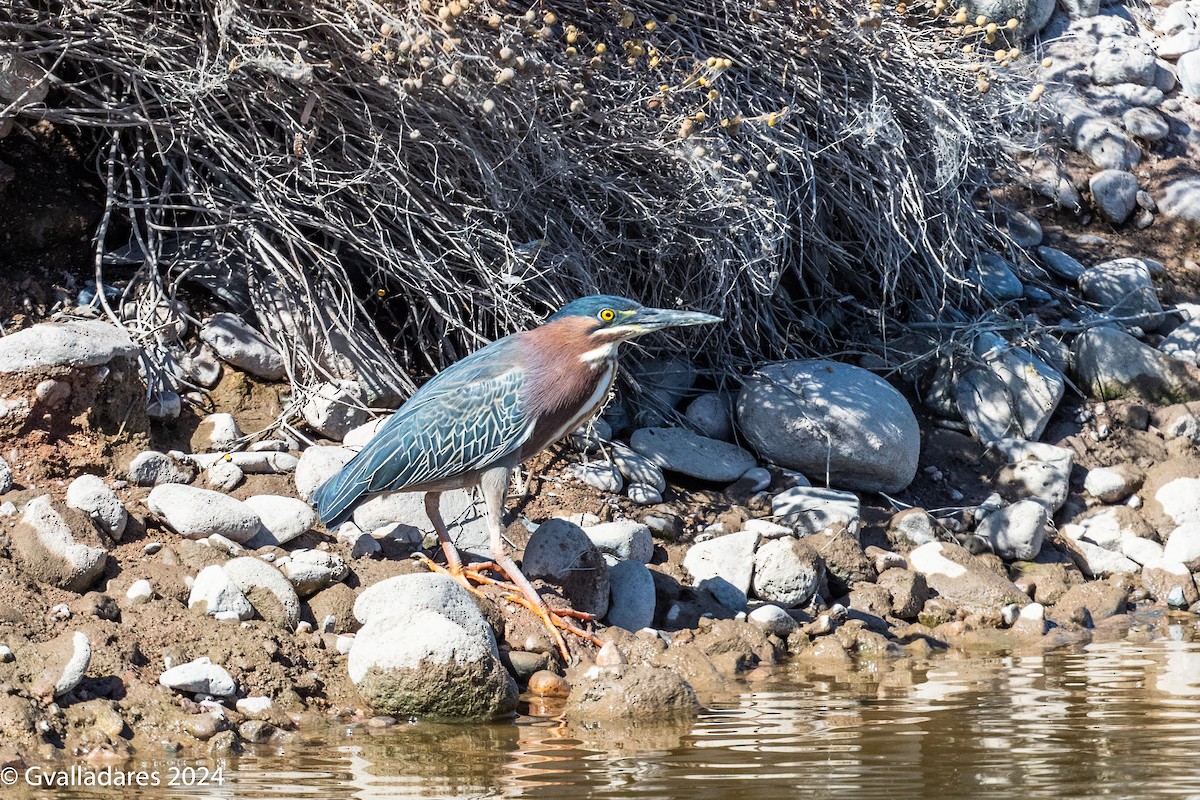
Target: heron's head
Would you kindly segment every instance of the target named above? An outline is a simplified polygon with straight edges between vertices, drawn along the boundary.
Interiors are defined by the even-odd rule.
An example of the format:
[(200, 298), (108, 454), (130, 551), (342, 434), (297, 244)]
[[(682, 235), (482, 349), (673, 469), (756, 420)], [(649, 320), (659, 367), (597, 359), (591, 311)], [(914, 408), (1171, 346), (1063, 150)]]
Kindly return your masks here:
[(548, 324), (561, 320), (572, 319), (585, 319), (589, 321), (588, 337), (598, 345), (614, 344), (665, 328), (714, 324), (723, 320), (719, 317), (697, 312), (645, 307), (634, 301), (621, 297), (606, 295), (596, 295), (573, 300), (547, 319)]

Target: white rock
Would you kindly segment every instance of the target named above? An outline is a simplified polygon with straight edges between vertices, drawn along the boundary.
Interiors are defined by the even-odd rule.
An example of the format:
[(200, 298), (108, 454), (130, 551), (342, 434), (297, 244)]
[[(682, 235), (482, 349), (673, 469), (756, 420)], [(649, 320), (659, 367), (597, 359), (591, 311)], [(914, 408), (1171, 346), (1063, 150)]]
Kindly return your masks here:
[(1091, 76), (1094, 83), (1102, 85), (1133, 83), (1149, 87), (1154, 84), (1156, 62), (1154, 55), (1148, 47), (1133, 37), (1120, 36), (1104, 38), (1099, 44), (1098, 50), (1091, 64)]
[(1121, 554), (1092, 543), (1085, 539), (1079, 539), (1074, 542), (1074, 547), (1084, 559), (1084, 563), (1079, 566), (1090, 576), (1098, 577), (1116, 574), (1137, 574), (1141, 569), (1140, 565)]
[(757, 533), (763, 539), (775, 539), (795, 535), (794, 530), (789, 527), (775, 523), (765, 519), (754, 518), (746, 520), (742, 527), (743, 531)]
[(1200, 478), (1182, 477), (1170, 481), (1160, 487), (1155, 494), (1155, 498), (1162, 507), (1164, 513), (1172, 519), (1177, 526), (1200, 523)]
[(606, 461), (593, 461), (588, 463), (573, 465), (570, 470), (571, 474), (585, 484), (599, 490), (614, 493), (620, 493), (624, 484), (621, 473), (615, 465)]
[(1200, 98), (1200, 49), (1183, 55), (1177, 61), (1176, 74), (1183, 94), (1193, 99)]
[(222, 492), (230, 492), (244, 481), (244, 472), (234, 461), (222, 459), (215, 462), (205, 470), (205, 483), (214, 490)]
[(254, 615), (254, 609), (244, 594), (233, 582), (220, 565), (211, 565), (202, 569), (193, 581), (188, 601), (188, 608), (198, 613), (224, 620), (248, 620)]
[(276, 441), (267, 441), (270, 447), (264, 448), (252, 445), (250, 451), (243, 451), (219, 453), (185, 453), (178, 451), (172, 451), (168, 454), (178, 462), (192, 464), (200, 468), (210, 468), (218, 462), (229, 462), (236, 466), (243, 472), (249, 474), (281, 474), (294, 471), (298, 465), (299, 459), (289, 453), (280, 451), (276, 447), (286, 444)]
[(68, 506), (85, 512), (95, 521), (99, 528), (118, 541), (123, 534), (128, 520), (128, 512), (114, 491), (101, 479), (94, 475), (87, 474), (77, 477), (68, 487), (65, 500)]
[(785, 640), (793, 632), (799, 628), (797, 621), (785, 610), (778, 605), (766, 604), (752, 610), (747, 617), (748, 621), (755, 625), (768, 634), (777, 636)]
[(633, 502), (640, 505), (655, 505), (661, 503), (663, 499), (661, 492), (655, 487), (647, 484), (635, 483), (630, 483), (626, 488), (626, 496)]
[(262, 522), (251, 508), (242, 502), (225, 494), (195, 487), (175, 484), (165, 484), (154, 487), (145, 502), (151, 511), (165, 520), (168, 525), (179, 534), (191, 538), (201, 538), (217, 532), (238, 543), (247, 542), (258, 530)]
[(1118, 503), (1124, 500), (1139, 488), (1144, 476), (1141, 471), (1131, 465), (1125, 465), (1120, 467), (1100, 467), (1089, 470), (1084, 480), (1084, 491), (1105, 503)]
[(676, 472), (712, 482), (732, 482), (756, 465), (754, 456), (737, 445), (699, 435), (682, 428), (641, 428), (633, 432), (630, 440), (631, 448), (664, 470)]
[(79, 593), (87, 591), (103, 573), (107, 562), (107, 552), (104, 548), (94, 547), (77, 542), (69, 525), (51, 503), (49, 495), (42, 495), (28, 502), (22, 510), (21, 524), (12, 529), (12, 545), (18, 556), (25, 572), (40, 582), (49, 583), (60, 588)]
[(1135, 536), (1125, 536), (1118, 542), (1118, 551), (1123, 555), (1143, 567), (1159, 563), (1163, 558), (1164, 549), (1162, 545), (1149, 539)]
[(153, 599), (154, 593), (152, 584), (147, 579), (140, 579), (133, 582), (127, 590), (125, 594), (125, 598), (128, 605), (139, 605), (147, 603)]
[[(1200, 224), (1200, 176), (1193, 176), (1177, 178), (1166, 184), (1158, 204), (1161, 212), (1165, 217), (1193, 224)], [(1200, 98), (1200, 74), (1196, 77), (1198, 82), (1196, 98)], [(1200, 73), (1200, 58), (1198, 58), (1195, 68)], [(1185, 57), (1200, 56), (1200, 50)]]
[(661, 493), (666, 487), (666, 482), (661, 469), (654, 462), (619, 443), (612, 443), (610, 448), (613, 462), (623, 477), (632, 483), (639, 483), (651, 486)]
[(894, 388), (867, 370), (852, 365), (824, 360), (799, 360), (765, 366), (747, 378), (737, 402), (738, 426), (751, 446), (766, 460), (815, 476), (829, 475), (830, 482), (848, 490), (893, 492), (905, 488), (915, 476), (920, 452), (920, 436), (916, 418), (907, 400)]
[(798, 486), (781, 492), (772, 499), (772, 513), (780, 522), (791, 526), (798, 535), (805, 536), (812, 535), (839, 525), (845, 525), (850, 533), (857, 538), (859, 532), (861, 516), (859, 498), (853, 493), (815, 487)]
[(355, 451), (343, 447), (314, 445), (307, 448), (302, 452), (295, 468), (294, 478), (298, 493), (302, 499), (309, 500), (316, 489), (334, 475), (354, 457)]
[(1021, 609), (1013, 626), (1014, 630), (1020, 633), (1028, 635), (1043, 635), (1046, 631), (1045, 608), (1042, 604), (1034, 602), (1027, 605)]
[(364, 423), (348, 431), (342, 440), (342, 446), (349, 448), (360, 448), (366, 445), (392, 416), (389, 414)]
[(740, 480), (751, 481), (749, 489), (753, 492), (759, 492), (769, 488), (772, 481), (772, 476), (770, 471), (761, 467), (754, 467), (743, 474)]
[(83, 631), (74, 631), (70, 636), (71, 653), (64, 664), (54, 684), (53, 693), (55, 697), (67, 694), (76, 688), (82, 680), (89, 666), (92, 655), (92, 650), (89, 638)]
[(1137, 178), (1131, 173), (1120, 169), (1104, 169), (1091, 177), (1089, 184), (1097, 209), (1104, 218), (1116, 224), (1123, 223), (1130, 215), (1136, 206), (1136, 197), (1138, 190)]
[(1159, 13), (1154, 25), (1154, 30), (1164, 34), (1170, 35), (1182, 30), (1189, 30), (1195, 27), (1195, 20), (1189, 9), (1189, 2), (1185, 0), (1176, 0)]
[(247, 498), (244, 502), (259, 518), (262, 526), (246, 543), (248, 547), (255, 548), (271, 545), (280, 546), (289, 542), (311, 529), (316, 520), (314, 511), (308, 504), (295, 498), (279, 495), (258, 495)]
[(211, 534), (202, 541), (209, 547), (231, 556), (240, 556), (244, 554), (245, 550), (241, 545), (219, 534)]
[(302, 412), (308, 425), (319, 434), (333, 440), (341, 441), (348, 432), (368, 421), (369, 414), (365, 405), (365, 399), (362, 387), (356, 381), (344, 380), (333, 382), (325, 382), (318, 385), (302, 408)]
[(1177, 561), (1191, 566), (1200, 559), (1200, 524), (1192, 521), (1179, 526), (1170, 534), (1164, 547), (1163, 556), (1163, 561)]
[(282, 629), (295, 630), (300, 614), (300, 601), (294, 588), (278, 569), (257, 558), (248, 556), (233, 559), (225, 563), (223, 569), (237, 588), (241, 590), (259, 615)]
[(235, 704), (235, 707), (238, 712), (251, 719), (265, 715), (275, 707), (270, 697), (262, 696), (254, 696), (238, 699)]
[(609, 567), (610, 600), (607, 618), (608, 623), (631, 631), (636, 631), (652, 625), (656, 606), (656, 596), (653, 578), (648, 568), (641, 560), (625, 560)]
[(1046, 506), (1035, 500), (1022, 500), (989, 515), (978, 525), (976, 533), (987, 541), (997, 555), (1009, 560), (1031, 560), (1040, 552), (1049, 516)]
[(469, 592), (452, 578), (434, 573), (412, 573), (389, 578), (369, 586), (360, 593), (354, 604), (353, 611), (355, 618), (364, 625), (377, 617), (385, 617), (403, 609), (405, 614), (424, 610), (438, 613), (465, 630), (471, 638), (494, 641), (494, 635), (490, 626)]
[(294, 550), (290, 556), (279, 565), (279, 570), (290, 580), (300, 597), (308, 597), (332, 584), (344, 580), (349, 573), (349, 568), (340, 556), (323, 550)]
[(809, 600), (818, 589), (823, 571), (823, 566), (817, 551), (805, 541), (789, 537), (764, 541), (755, 551), (752, 590), (757, 598), (791, 607), (801, 606)]
[(750, 532), (739, 532), (716, 537), (710, 540), (692, 545), (684, 556), (684, 566), (693, 578), (695, 586), (709, 591), (724, 605), (735, 610), (741, 610), (745, 608), (753, 574), (755, 550), (759, 539), (758, 534)]
[[(351, 517), (359, 528), (374, 535), (380, 535), (397, 523), (409, 527), (408, 534), (423, 536), (422, 531), (432, 531), (432, 526), (426, 515), (423, 492), (394, 492), (375, 496), (356, 506)], [(440, 499), (441, 514), (448, 527), (451, 537), (459, 551), (487, 558), (491, 557), (490, 536), (487, 526), (483, 503), (475, 503), (472, 494), (462, 489), (453, 489), (442, 492)]]
[(0, 456), (0, 495), (4, 494), (11, 490), (13, 485), (13, 474), (11, 469), (7, 462)]
[(100, 321), (71, 320), (64, 322), (40, 323), (0, 338), (0, 373), (17, 373), (42, 371), (55, 367), (70, 367), (75, 369), (102, 366), (117, 358), (135, 359), (140, 351), (124, 328)]
[(130, 482), (139, 486), (155, 486), (168, 483), (187, 484), (192, 480), (191, 474), (182, 468), (166, 454), (155, 451), (144, 451), (138, 455), (129, 463), (128, 473)]
[(631, 520), (621, 520), (613, 522), (584, 527), (584, 532), (592, 542), (602, 553), (610, 555), (620, 560), (635, 560), (648, 564), (653, 556), (653, 539), (650, 529), (642, 523)]
[(230, 313), (219, 313), (210, 318), (200, 330), (200, 338), (211, 347), (222, 360), (256, 376), (269, 380), (280, 380), (287, 374), (284, 358), (278, 350), (239, 317)]
[(160, 685), (173, 690), (182, 692), (213, 695), (219, 697), (229, 697), (237, 693), (237, 684), (230, 674), (220, 665), (213, 664), (210, 658), (202, 657), (195, 660), (175, 666), (161, 673), (158, 681)]

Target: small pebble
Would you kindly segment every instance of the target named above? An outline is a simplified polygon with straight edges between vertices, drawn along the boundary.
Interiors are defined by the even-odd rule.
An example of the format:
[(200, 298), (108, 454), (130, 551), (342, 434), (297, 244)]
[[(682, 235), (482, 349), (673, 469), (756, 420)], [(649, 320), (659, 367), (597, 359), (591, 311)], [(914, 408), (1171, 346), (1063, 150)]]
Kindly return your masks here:
[(1020, 613), (1021, 607), (1014, 603), (1003, 606), (1001, 609), (1001, 618), (1005, 626), (1011, 627), (1016, 621)]
[(5, 645), (0, 645), (0, 663), (9, 663), (15, 660), (15, 655), (9, 646)]
[(139, 605), (147, 603), (152, 600), (154, 592), (151, 583), (145, 579), (139, 579), (130, 585), (125, 595), (126, 601), (131, 605)]
[(72, 613), (68, 605), (64, 603), (61, 603), (53, 606), (50, 610), (50, 614), (53, 619), (62, 620), (67, 620), (71, 618)]
[(768, 469), (760, 467), (753, 467), (743, 474), (741, 479), (752, 481), (750, 488), (751, 493), (766, 490), (770, 485), (772, 480), (772, 476)]
[(529, 680), (528, 687), (532, 694), (544, 697), (557, 697), (564, 698), (568, 696), (570, 691), (570, 685), (563, 677), (547, 670), (540, 670), (532, 675)]
[(161, 542), (148, 542), (143, 548), (143, 552), (148, 555), (152, 555), (157, 553), (162, 549), (163, 545)]
[(354, 643), (354, 637), (352, 636), (343, 634), (338, 636), (336, 642), (336, 649), (339, 654), (345, 655), (349, 653)]
[(297, 625), (295, 631), (296, 634), (307, 634), (313, 632), (313, 625), (307, 621), (300, 621)]

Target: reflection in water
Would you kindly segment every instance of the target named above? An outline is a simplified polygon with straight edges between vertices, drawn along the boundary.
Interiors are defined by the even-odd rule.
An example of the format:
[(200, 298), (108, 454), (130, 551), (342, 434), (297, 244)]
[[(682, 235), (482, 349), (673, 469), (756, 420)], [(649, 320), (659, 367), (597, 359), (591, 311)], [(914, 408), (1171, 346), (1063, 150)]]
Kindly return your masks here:
[[(874, 673), (827, 674), (799, 664), (715, 701), (699, 718), (629, 725), (577, 725), (544, 718), (524, 718), (517, 724), (473, 725), (412, 724), (381, 730), (361, 728), (274, 750), (258, 750), (227, 766), (234, 780), (214, 792), (125, 792), (123, 797), (300, 798), (440, 798), (493, 797), (712, 800), (743, 797), (906, 798), (1200, 797), (1200, 646), (1180, 636), (1153, 641), (1094, 643), (1076, 651), (988, 658), (937, 657), (926, 662), (883, 665)], [(55, 798), (106, 796), (58, 793)]]

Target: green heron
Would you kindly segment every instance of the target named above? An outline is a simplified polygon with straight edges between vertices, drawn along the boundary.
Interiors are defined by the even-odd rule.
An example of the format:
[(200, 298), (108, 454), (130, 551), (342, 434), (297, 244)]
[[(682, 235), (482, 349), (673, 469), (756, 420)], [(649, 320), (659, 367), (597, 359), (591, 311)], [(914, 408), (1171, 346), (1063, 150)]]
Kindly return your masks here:
[[(621, 342), (668, 327), (718, 323), (721, 318), (702, 313), (650, 308), (620, 297), (599, 295), (571, 301), (534, 330), (519, 332), (493, 342), (441, 372), (416, 391), (349, 463), (317, 489), (313, 497), (321, 520), (330, 529), (348, 519), (359, 500), (381, 492), (425, 491), (425, 508), (445, 554), (449, 573), (469, 588), (468, 576), (482, 582), (493, 582), (481, 576), (479, 567), (493, 567), (507, 575), (525, 597), (513, 597), (541, 616), (566, 658), (566, 645), (556, 626), (587, 636), (562, 617), (590, 618), (571, 611), (552, 611), (509, 556), (503, 540), (502, 515), (513, 468), (582, 425), (603, 405), (615, 376), (617, 348)], [(472, 566), (468, 573), (449, 536), (438, 505), (441, 491), (476, 487), (482, 490), (494, 564)]]

